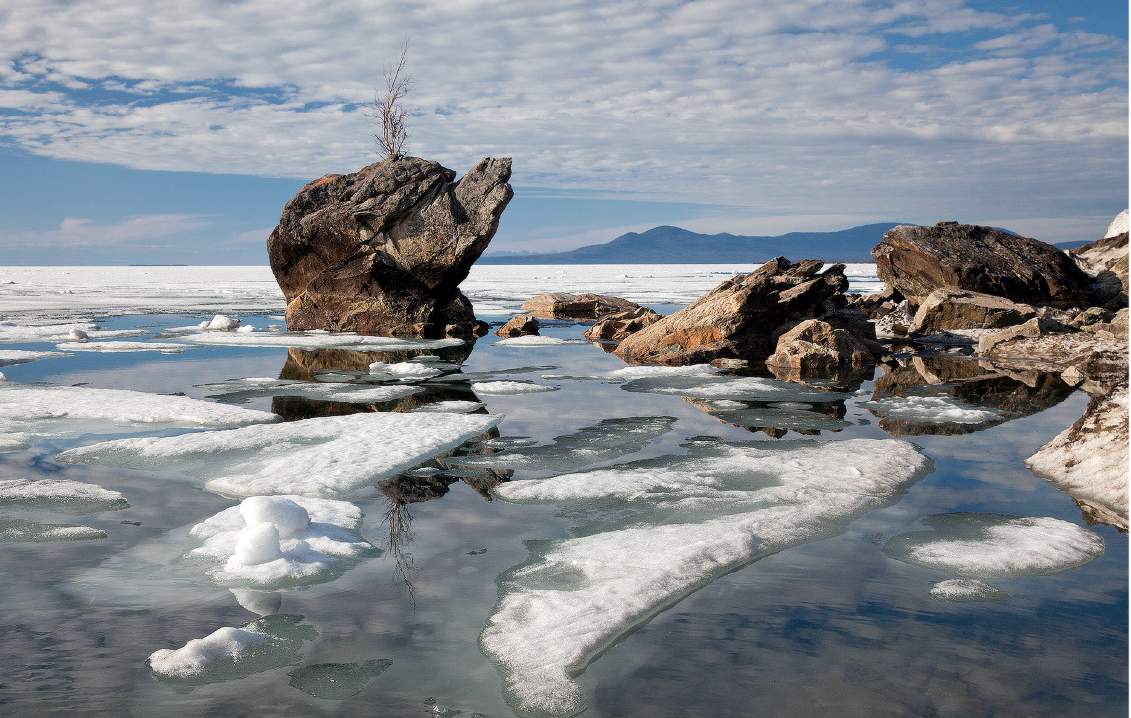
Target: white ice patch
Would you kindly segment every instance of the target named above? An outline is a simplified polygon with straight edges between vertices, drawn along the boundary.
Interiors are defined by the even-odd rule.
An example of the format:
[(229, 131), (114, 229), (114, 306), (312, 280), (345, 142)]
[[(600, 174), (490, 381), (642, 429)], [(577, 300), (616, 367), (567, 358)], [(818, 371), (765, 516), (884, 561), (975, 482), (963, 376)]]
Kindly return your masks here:
[(369, 365), (369, 374), (380, 375), (386, 375), (390, 377), (405, 380), (421, 380), (431, 378), (442, 374), (442, 370), (417, 362), (408, 362), (388, 363), (377, 361)]
[(884, 550), (895, 559), (965, 577), (989, 577), (1035, 575), (1057, 573), (1089, 562), (1103, 553), (1105, 543), (1099, 535), (1078, 525), (1050, 517), (1011, 517), (988, 514), (944, 514), (923, 519), (934, 530), (909, 533), (890, 539)]
[(412, 409), (413, 412), (436, 413), (470, 413), (482, 409), (485, 405), (479, 402), (460, 400), (446, 400), (422, 405)]
[(633, 366), (628, 366), (608, 372), (607, 376), (611, 378), (628, 380), (649, 377), (676, 376), (710, 376), (720, 373), (719, 369), (709, 364), (694, 364), (696, 365), (673, 366), (655, 366), (651, 365)]
[(237, 584), (259, 588), (271, 588), (286, 585), (317, 583), (332, 579), (362, 557), (374, 554), (374, 547), (356, 534), (362, 518), (361, 511), (351, 503), (292, 495), (251, 497), (193, 526), (189, 534), (204, 543), (188, 553), (187, 558), (205, 560), (211, 564), (208, 574), (214, 582), (224, 585)]
[(407, 339), (361, 335), (350, 333), (311, 332), (252, 333), (248, 334), (236, 332), (208, 332), (186, 335), (180, 338), (188, 342), (211, 345), (247, 347), (344, 348), (365, 351), (396, 351), (427, 350), (464, 345), (464, 341), (457, 338), (449, 338), (432, 340), (420, 339)]
[(109, 353), (132, 352), (159, 352), (165, 354), (174, 354), (181, 353), (192, 347), (184, 344), (161, 342), (114, 341), (88, 341), (84, 342), (63, 342), (56, 345), (57, 349), (73, 352), (100, 352)]
[(528, 382), (501, 380), (497, 381), (475, 382), (471, 384), (471, 388), (476, 394), (491, 395), (515, 395), (556, 391), (558, 387)]
[(0, 518), (0, 543), (48, 542), (78, 541), (104, 539), (109, 535), (100, 529), (84, 526), (48, 524), (27, 521), (19, 519), (8, 519)]
[(171, 437), (151, 437), (103, 442), (62, 452), (57, 460), (72, 463), (95, 463), (149, 470), (165, 468), (206, 480), (206, 489), (225, 495), (239, 497), (278, 494), (331, 497), (373, 492), (375, 482), (399, 474), (490, 430), (502, 417), (482, 414), (429, 414), (381, 412), (315, 418), (285, 423)]
[(990, 601), (1003, 600), (1008, 596), (1005, 592), (976, 579), (950, 579), (934, 583), (929, 590), (929, 595), (933, 598), (946, 601), (963, 602)]
[(66, 354), (56, 351), (5, 350), (0, 350), (0, 367), (26, 363), (40, 359), (66, 356)]
[(0, 480), (0, 505), (10, 504), (36, 506), (47, 506), (69, 508), (85, 511), (120, 509), (128, 507), (128, 503), (122, 494), (116, 491), (108, 490), (96, 485), (69, 480), (51, 479), (29, 480), (25, 479)]
[(576, 344), (583, 343), (578, 340), (568, 340), (550, 336), (530, 335), (507, 338), (498, 340), (496, 344), (500, 346), (511, 347), (532, 347), (555, 346), (566, 344)]
[(240, 320), (221, 314), (216, 314), (211, 320), (204, 324), (202, 328), (208, 331), (233, 331), (239, 328), (241, 323)]
[(313, 399), (338, 402), (367, 404), (393, 401), (424, 391), (419, 387), (403, 385), (385, 386), (332, 382), (311, 382), (266, 378), (246, 378), (199, 385), (195, 387), (212, 393), (211, 397), (233, 401), (246, 400), (254, 397), (269, 396), (301, 396)]
[(186, 681), (190, 683), (206, 683), (241, 678), (251, 674), (300, 662), (302, 644), (318, 635), (312, 626), (301, 623), (302, 616), (275, 615), (261, 618), (241, 628), (223, 627), (202, 638), (189, 640), (182, 648), (157, 650), (149, 656), (148, 663), (151, 670), (162, 678)]
[(1000, 412), (965, 404), (947, 395), (940, 396), (891, 396), (868, 402), (861, 402), (861, 406), (866, 407), (887, 418), (916, 423), (926, 423), (981, 424), (1000, 420), (1004, 417)]
[(89, 322), (65, 324), (33, 325), (22, 325), (6, 322), (0, 322), (0, 343), (29, 342), (58, 342), (88, 338), (103, 338), (141, 335), (145, 332), (141, 330), (98, 330), (95, 324)]
[(722, 375), (665, 373), (646, 376), (634, 379), (621, 386), (628, 391), (674, 395), (715, 401), (722, 400), (761, 401), (802, 401), (812, 403), (838, 402), (847, 398), (846, 394), (830, 391), (817, 391), (802, 385), (767, 378), (726, 376)]
[(590, 660), (631, 629), (714, 578), (762, 556), (830, 532), (856, 514), (889, 504), (929, 463), (910, 443), (894, 440), (856, 439), (818, 444), (806, 442), (728, 444), (704, 441), (693, 443), (688, 456), (670, 456), (546, 479), (508, 482), (495, 487), (494, 494), (509, 501), (559, 501), (583, 534), (576, 538), (533, 544), (530, 561), (500, 577), (500, 598), (480, 638), (483, 649), (500, 667), (508, 700), (522, 714), (572, 715), (584, 706), (576, 677)]

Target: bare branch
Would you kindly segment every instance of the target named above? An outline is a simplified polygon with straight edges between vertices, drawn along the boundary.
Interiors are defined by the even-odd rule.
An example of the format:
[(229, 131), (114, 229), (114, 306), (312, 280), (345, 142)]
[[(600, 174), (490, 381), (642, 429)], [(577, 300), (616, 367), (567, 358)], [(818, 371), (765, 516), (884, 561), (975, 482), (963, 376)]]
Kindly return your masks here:
[(384, 70), (384, 93), (376, 96), (374, 102), (375, 118), (380, 124), (375, 136), (379, 148), (387, 159), (393, 159), (402, 155), (408, 139), (407, 122), (409, 113), (404, 101), (411, 89), (414, 80), (407, 72), (408, 41), (401, 46), (399, 61), (394, 65), (388, 65)]

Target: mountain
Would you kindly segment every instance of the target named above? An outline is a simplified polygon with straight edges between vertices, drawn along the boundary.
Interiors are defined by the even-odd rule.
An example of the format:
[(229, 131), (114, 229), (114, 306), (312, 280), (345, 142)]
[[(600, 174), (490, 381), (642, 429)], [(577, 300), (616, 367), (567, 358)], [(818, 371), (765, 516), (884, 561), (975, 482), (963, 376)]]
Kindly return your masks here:
[(659, 226), (641, 233), (630, 232), (603, 244), (588, 245), (572, 250), (554, 253), (486, 254), (478, 260), (478, 264), (710, 264), (763, 262), (777, 256), (785, 256), (793, 260), (813, 258), (829, 261), (858, 262), (872, 262), (870, 251), (886, 231), (899, 224), (890, 222), (858, 226), (831, 232), (793, 232), (777, 236), (744, 236), (727, 233), (703, 234), (673, 226)]

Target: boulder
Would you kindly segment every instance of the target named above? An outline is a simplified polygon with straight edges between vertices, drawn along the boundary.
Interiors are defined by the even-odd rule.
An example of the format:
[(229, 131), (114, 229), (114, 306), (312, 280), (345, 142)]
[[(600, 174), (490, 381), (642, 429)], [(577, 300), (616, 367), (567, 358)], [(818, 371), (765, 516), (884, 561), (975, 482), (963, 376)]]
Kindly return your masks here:
[(1128, 372), (1128, 358), (1125, 339), (1118, 339), (1106, 333), (1077, 331), (1053, 320), (1038, 318), (983, 336), (978, 341), (977, 352), (988, 366), (1007, 372), (1048, 372), (1062, 375), (1071, 368), (1075, 370), (1069, 373), (1082, 389), (1092, 394), (1102, 394), (1126, 380)]
[(267, 242), (270, 265), (287, 301), (286, 319), (290, 330), (324, 330), (395, 336), (473, 336), (477, 328), (471, 303), (457, 288), (495, 233), (501, 215), (513, 194), (510, 185), (511, 159), (486, 157), (457, 182), (454, 172), (434, 162), (414, 157), (402, 157), (379, 162), (347, 175), (329, 175), (308, 183), (285, 205), (279, 222)]
[(628, 363), (692, 364), (727, 358), (763, 361), (775, 351), (776, 330), (783, 325), (809, 318), (819, 318), (844, 306), (848, 281), (844, 274), (844, 265), (838, 263), (821, 274), (822, 262), (810, 259), (795, 264), (782, 257), (776, 257), (749, 274), (738, 275), (725, 281), (686, 308), (662, 319), (624, 339), (614, 352)]
[(650, 326), (660, 320), (663, 316), (645, 307), (638, 307), (607, 315), (583, 333), (584, 337), (591, 341), (621, 341), (630, 335)]
[(1106, 395), (1094, 397), (1081, 418), (1026, 460), (1026, 464), (1036, 473), (1071, 495), (1088, 520), (1112, 525), (1125, 532), (1128, 527), (1128, 390), (1125, 381)]
[(874, 329), (877, 337), (881, 339), (895, 339), (907, 336), (913, 319), (913, 315), (909, 301), (905, 299), (894, 306), (889, 308), (875, 320)]
[(1128, 301), (1128, 246), (1127, 213), (1125, 209), (1111, 224), (1104, 238), (1070, 250), (1070, 254), (1079, 266), (1092, 279), (1088, 289), (1090, 301), (1094, 304), (1115, 309), (1126, 306)]
[(1086, 290), (1090, 280), (1069, 256), (1049, 244), (989, 227), (945, 222), (928, 227), (900, 225), (888, 231), (872, 252), (877, 264), (878, 275), (887, 284), (889, 291), (898, 291), (917, 307), (933, 291), (940, 288), (952, 288), (996, 295), (1015, 301), (1037, 305), (1070, 306), (1086, 306)]
[(840, 367), (852, 367), (857, 368), (873, 364), (875, 358), (870, 348), (847, 329), (837, 328), (825, 321), (812, 319), (804, 321), (782, 334), (778, 339), (775, 353), (766, 360), (767, 365), (797, 369), (802, 375), (827, 372)]
[(495, 333), (498, 337), (507, 338), (531, 335), (536, 335), (539, 333), (540, 325), (537, 319), (531, 314), (526, 313), (514, 316), (499, 328)]
[(537, 295), (526, 301), (521, 308), (539, 318), (579, 321), (596, 321), (611, 314), (639, 308), (636, 303), (618, 297), (588, 293), (575, 294), (560, 292)]
[(1029, 305), (1016, 303), (999, 296), (970, 291), (942, 288), (933, 291), (922, 300), (908, 330), (914, 334), (930, 334), (959, 329), (982, 329), (1001, 328), (1018, 324), (1036, 316), (1036, 310)]

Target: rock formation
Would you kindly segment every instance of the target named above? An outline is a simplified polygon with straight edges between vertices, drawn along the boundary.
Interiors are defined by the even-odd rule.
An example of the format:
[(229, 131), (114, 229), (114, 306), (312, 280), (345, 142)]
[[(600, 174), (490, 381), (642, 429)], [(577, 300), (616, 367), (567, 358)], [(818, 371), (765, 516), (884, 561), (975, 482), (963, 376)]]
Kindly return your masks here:
[(502, 338), (509, 338), (521, 336), (536, 335), (539, 333), (540, 325), (537, 319), (531, 313), (524, 313), (513, 317), (496, 330), (495, 334)]
[(845, 303), (844, 292), (848, 285), (843, 265), (834, 265), (821, 274), (822, 262), (810, 259), (795, 264), (781, 256), (761, 266), (753, 272), (728, 279), (686, 308), (662, 319), (624, 339), (614, 353), (629, 363), (692, 364), (727, 358), (763, 361), (775, 350), (776, 330), (785, 325), (804, 319), (820, 318), (843, 307)]
[(444, 335), (466, 337), (481, 330), (474, 318), (471, 302), (457, 289), (496, 231), (500, 216), (513, 194), (508, 182), (512, 168), (510, 158), (484, 158), (456, 183), (454, 172), (430, 161), (410, 156), (375, 163), (348, 175), (328, 175), (305, 185), (284, 207), (280, 221), (267, 242), (271, 267), (288, 303), (285, 317), (290, 330), (356, 331), (364, 334), (439, 337)]
[(879, 277), (884, 280), (890, 290), (896, 290), (917, 306), (933, 291), (940, 288), (951, 288), (1001, 296), (1016, 302), (1065, 307), (1087, 305), (1086, 292), (1090, 280), (1069, 256), (1049, 244), (985, 226), (965, 225), (954, 222), (941, 222), (931, 227), (900, 225), (887, 232), (873, 251)]
[(537, 295), (526, 301), (521, 308), (539, 318), (579, 321), (597, 321), (611, 314), (641, 308), (636, 303), (618, 297), (588, 293), (575, 294), (560, 292)]
[(987, 364), (999, 369), (1014, 372), (1047, 372), (1063, 374), (1068, 371), (1074, 385), (1078, 385), (1090, 393), (1105, 393), (1127, 379), (1128, 367), (1126, 339), (1119, 339), (1107, 333), (1080, 331), (1050, 319), (1034, 318), (1024, 323), (982, 336), (978, 341), (977, 352)]
[(650, 326), (660, 320), (663, 316), (645, 307), (638, 307), (607, 315), (583, 333), (584, 337), (591, 341), (622, 341), (628, 336)]
[(1006, 327), (1023, 322), (1036, 316), (1036, 310), (1029, 305), (1016, 303), (999, 296), (969, 291), (943, 288), (932, 292), (924, 298), (914, 316), (908, 331), (914, 334), (933, 334), (944, 331), (964, 329), (989, 329)]
[(1077, 248), (1072, 249), (1070, 253), (1082, 270), (1092, 278), (1089, 288), (1089, 297), (1093, 304), (1116, 309), (1127, 306), (1128, 298), (1128, 246), (1127, 213), (1125, 209), (1111, 224), (1104, 238)]
[(835, 328), (826, 321), (811, 319), (804, 321), (784, 333), (778, 338), (775, 353), (766, 360), (766, 365), (795, 369), (802, 375), (808, 375), (826, 372), (842, 367), (857, 368), (873, 364), (875, 360), (872, 350), (862, 341), (846, 329)]

